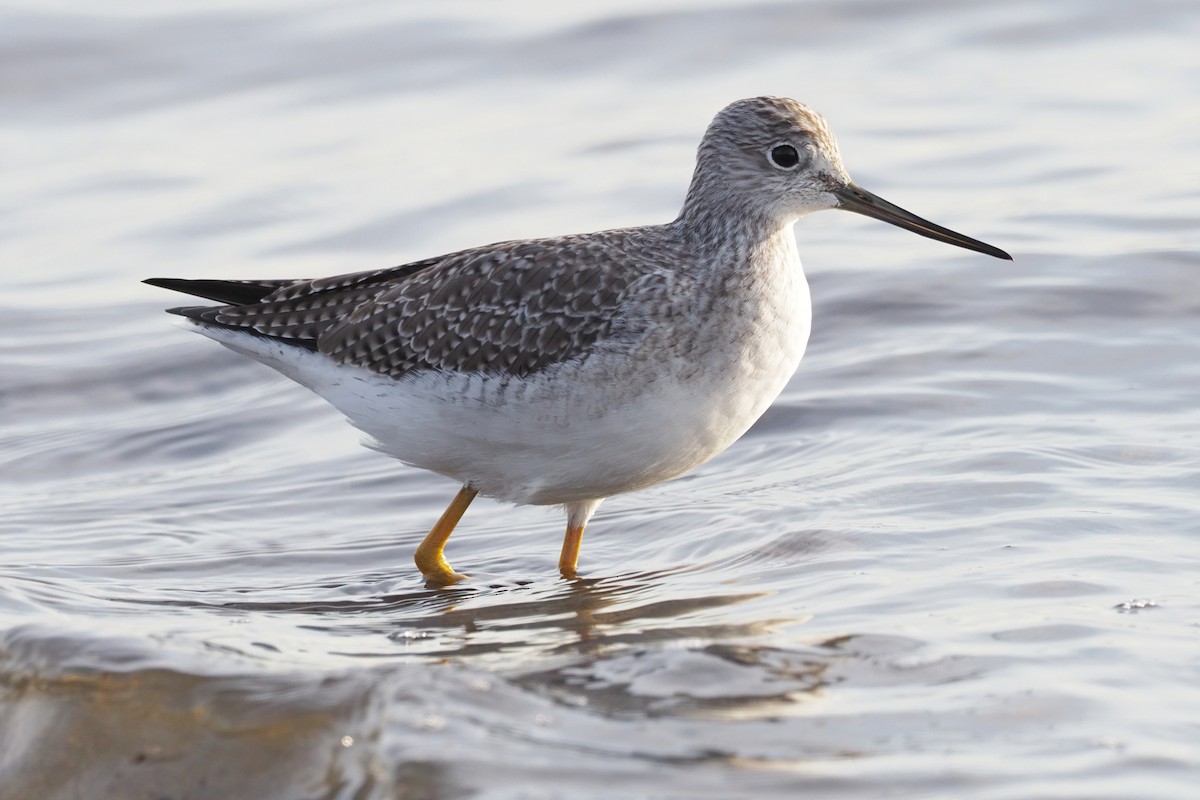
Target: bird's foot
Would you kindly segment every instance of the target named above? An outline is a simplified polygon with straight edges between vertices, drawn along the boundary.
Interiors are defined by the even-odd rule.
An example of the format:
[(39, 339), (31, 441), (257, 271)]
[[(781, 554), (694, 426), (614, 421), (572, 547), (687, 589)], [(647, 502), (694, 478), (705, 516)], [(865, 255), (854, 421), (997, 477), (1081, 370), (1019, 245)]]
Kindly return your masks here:
[(426, 580), (427, 586), (440, 587), (454, 585), (468, 576), (453, 569), (441, 552), (428, 553), (418, 549), (415, 559), (417, 566)]
[(447, 564), (443, 562), (440, 568), (433, 569), (429, 569), (422, 567), (421, 571), (426, 580), (426, 586), (430, 588), (435, 588), (451, 586), (467, 578), (466, 574), (458, 572), (453, 569)]

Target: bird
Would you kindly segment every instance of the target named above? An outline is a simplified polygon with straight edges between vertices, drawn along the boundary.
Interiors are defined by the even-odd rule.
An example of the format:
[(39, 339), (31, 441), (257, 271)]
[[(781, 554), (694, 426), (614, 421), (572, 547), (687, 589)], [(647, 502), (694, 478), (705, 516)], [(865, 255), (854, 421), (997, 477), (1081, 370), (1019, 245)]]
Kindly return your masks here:
[(740, 438), (780, 394), (798, 367), (809, 339), (813, 309), (792, 226), (800, 217), (819, 210), (842, 209), (884, 221), (934, 240), (1010, 261), (1005, 251), (925, 220), (857, 186), (845, 170), (831, 127), (819, 113), (794, 99), (763, 96), (735, 101), (716, 114), (699, 143), (693, 175), (679, 216), (670, 222), (546, 238), (504, 241), (396, 266), (314, 279), (231, 280), (152, 278), (144, 282), (219, 304), (167, 308), (183, 325), (275, 370), (326, 399), (366, 436), (363, 443), (406, 464), (448, 477), (462, 487), (413, 554), (428, 587), (449, 586), (467, 577), (450, 566), (444, 551), (449, 537), (477, 494), (520, 505), (562, 506), (568, 520), (558, 565), (564, 579), (576, 579), (584, 530), (603, 498), (655, 485), (702, 465)]

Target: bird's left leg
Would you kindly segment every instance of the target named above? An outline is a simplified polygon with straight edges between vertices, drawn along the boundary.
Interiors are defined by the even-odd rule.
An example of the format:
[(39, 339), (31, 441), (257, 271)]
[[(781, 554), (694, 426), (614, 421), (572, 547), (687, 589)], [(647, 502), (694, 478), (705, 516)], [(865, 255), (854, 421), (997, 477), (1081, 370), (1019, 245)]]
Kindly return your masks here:
[(586, 525), (603, 498), (591, 500), (569, 503), (565, 505), (568, 516), (567, 528), (559, 561), (560, 574), (565, 578), (570, 579), (577, 577), (576, 570), (583, 534)]

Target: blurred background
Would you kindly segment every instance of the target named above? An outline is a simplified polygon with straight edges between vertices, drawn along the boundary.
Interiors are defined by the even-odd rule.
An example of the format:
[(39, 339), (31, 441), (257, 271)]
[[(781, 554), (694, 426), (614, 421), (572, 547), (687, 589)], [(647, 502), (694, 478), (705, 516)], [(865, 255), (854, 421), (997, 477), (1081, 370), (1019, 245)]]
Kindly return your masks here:
[[(10, 0), (0, 9), (0, 785), (0, 798), (786, 797), (1181, 798), (1200, 780), (1200, 412), (1200, 6), (1190, 0), (679, 2), (177, 2)], [(473, 579), (448, 590), (425, 590), (410, 555), (457, 487), (363, 449), (333, 409), (276, 374), (172, 325), (162, 309), (181, 301), (140, 279), (311, 277), (396, 264), (488, 242), (667, 221), (679, 211), (703, 128), (728, 101), (761, 94), (792, 95), (829, 118), (855, 181), (903, 207), (1013, 253), (1002, 263), (845, 213), (813, 214), (795, 228), (816, 308), (809, 354), (785, 394), (742, 442), (686, 478), (606, 502), (590, 526), (577, 582), (558, 579), (559, 513), (476, 501), (447, 552)]]

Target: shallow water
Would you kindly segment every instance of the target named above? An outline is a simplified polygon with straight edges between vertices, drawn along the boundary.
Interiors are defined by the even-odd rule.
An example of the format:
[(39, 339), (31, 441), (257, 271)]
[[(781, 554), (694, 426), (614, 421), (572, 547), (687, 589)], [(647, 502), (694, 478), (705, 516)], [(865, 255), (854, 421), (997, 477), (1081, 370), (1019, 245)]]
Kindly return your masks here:
[[(937, 3), (592, 4), (350, 3), (329, 7), (272, 2), (83, 5), (22, 1), (0, 16), (0, 271), (0, 798), (778, 797), (1185, 798), (1200, 781), (1200, 242), (1199, 9), (1191, 2)], [(741, 443), (686, 478), (606, 502), (588, 530), (579, 582), (556, 578), (560, 514), (476, 501), (448, 550), (472, 579), (445, 591), (424, 588), (410, 554), (457, 487), (364, 450), (330, 407), (270, 371), (172, 326), (161, 310), (179, 299), (137, 282), (144, 277), (306, 277), (387, 265), (489, 241), (667, 220), (678, 210), (702, 128), (728, 100), (766, 92), (798, 97), (829, 116), (855, 179), (894, 202), (1014, 253), (1010, 265), (845, 214), (815, 214), (796, 226), (817, 309), (810, 352), (785, 394)]]

